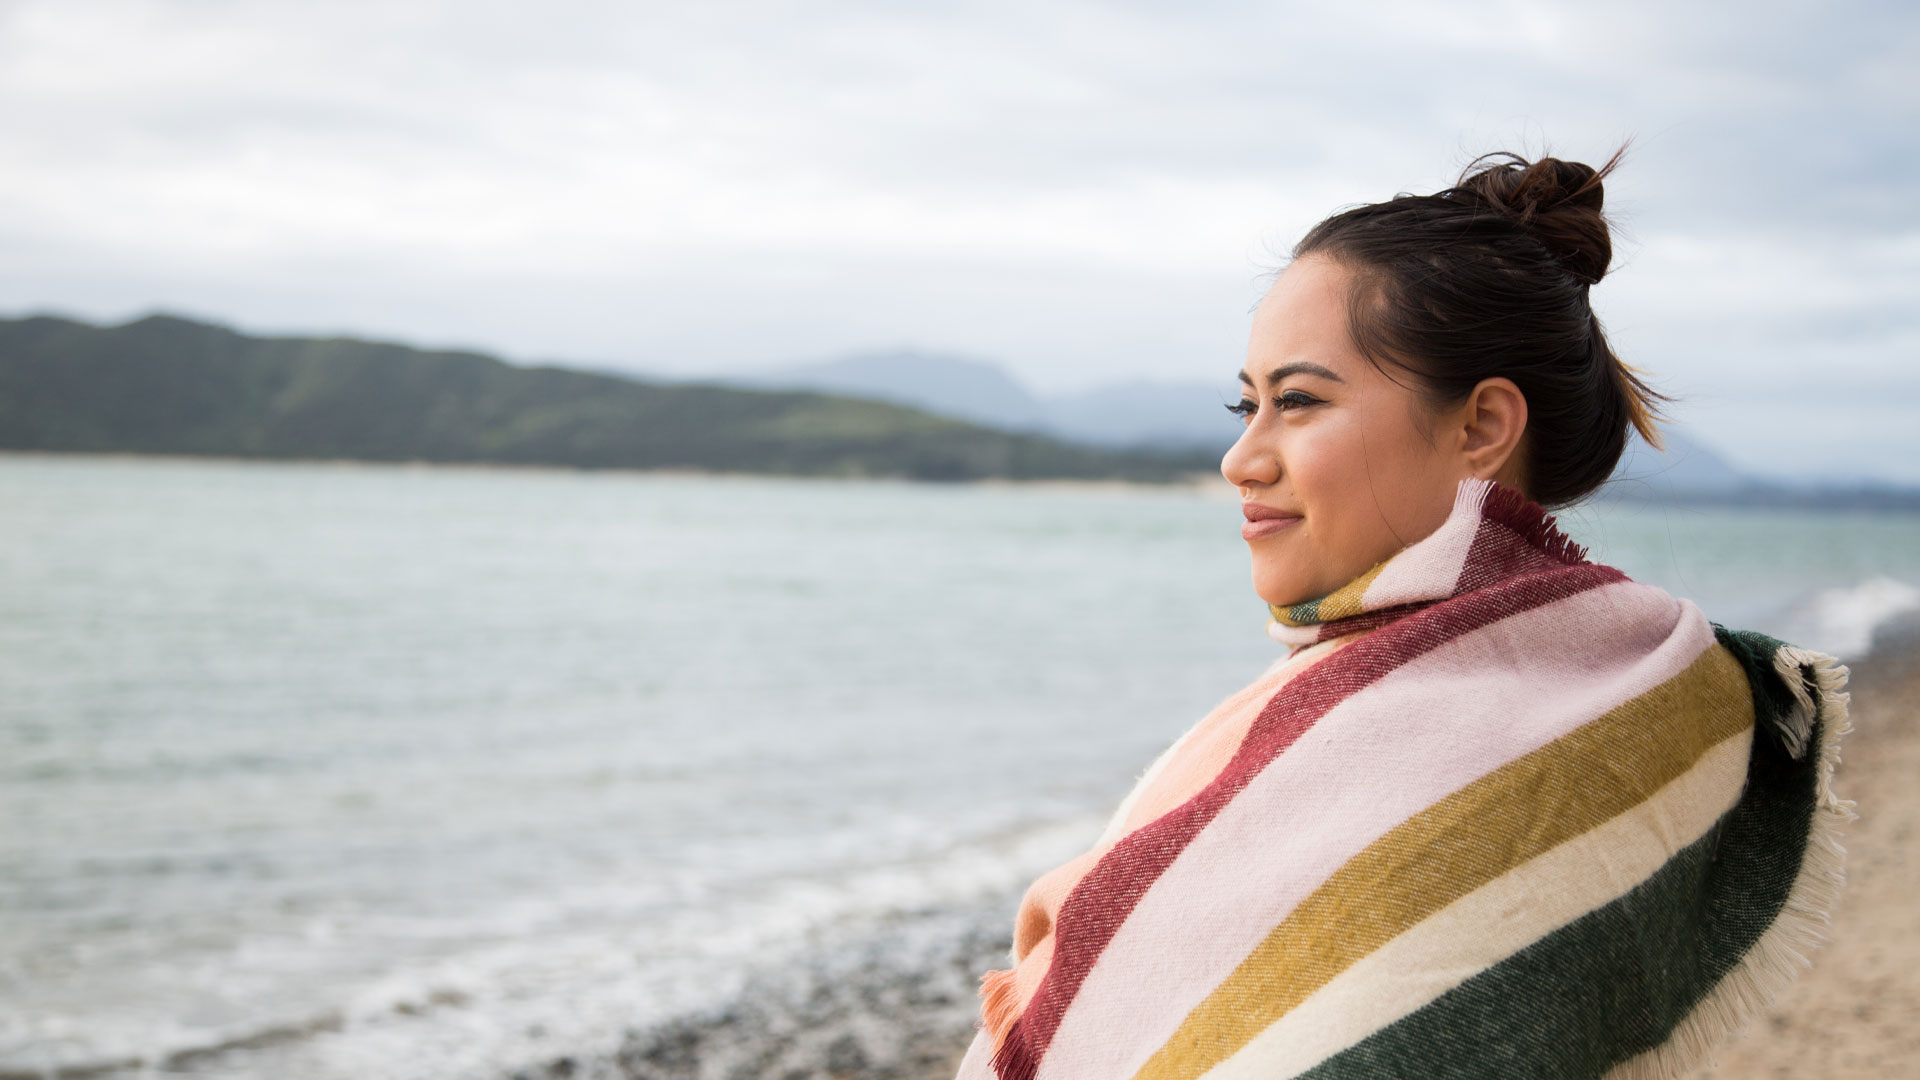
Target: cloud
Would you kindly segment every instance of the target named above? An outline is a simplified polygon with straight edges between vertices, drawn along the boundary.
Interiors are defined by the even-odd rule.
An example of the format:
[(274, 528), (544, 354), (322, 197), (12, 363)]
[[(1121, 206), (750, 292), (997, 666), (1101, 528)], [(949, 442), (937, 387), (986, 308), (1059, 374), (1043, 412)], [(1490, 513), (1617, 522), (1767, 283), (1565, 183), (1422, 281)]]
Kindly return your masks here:
[(1738, 17), (1674, 4), (986, 4), (900, 7), (839, 0), (711, 5), (408, 3), (14, 0), (0, 13), (0, 305), (112, 316), (165, 305), (265, 328), (346, 330), (676, 371), (717, 370), (897, 343), (983, 354), (1050, 388), (1121, 376), (1231, 375), (1262, 269), (1310, 223), (1341, 205), (1441, 186), (1475, 153), (1517, 144), (1596, 159), (1634, 135), (1635, 151), (1608, 191), (1624, 230), (1616, 275), (1595, 293), (1624, 350), (1691, 394), (1682, 411), (1746, 464), (1792, 471), (1820, 456), (1732, 421), (1741, 400), (1802, 386), (1810, 361), (1837, 385), (1872, 380), (1879, 402), (1920, 400), (1912, 290), (1919, 276), (1920, 18), (1898, 4), (1757, 5)]

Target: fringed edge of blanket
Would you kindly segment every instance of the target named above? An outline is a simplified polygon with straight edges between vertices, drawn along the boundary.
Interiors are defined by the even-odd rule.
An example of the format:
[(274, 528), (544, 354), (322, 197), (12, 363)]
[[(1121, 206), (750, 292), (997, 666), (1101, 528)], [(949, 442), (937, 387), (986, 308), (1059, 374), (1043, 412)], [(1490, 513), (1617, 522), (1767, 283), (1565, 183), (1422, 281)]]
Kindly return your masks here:
[(979, 994), (982, 1005), (978, 1028), (986, 1032), (997, 1048), (1004, 1040), (1008, 1031), (1017, 1018), (1020, 1006), (1015, 980), (1015, 971), (1011, 969), (1000, 969), (987, 972), (981, 976)]
[(1708, 1063), (1725, 1043), (1747, 1028), (1811, 962), (1810, 954), (1825, 943), (1833, 909), (1845, 881), (1843, 832), (1856, 816), (1853, 802), (1837, 798), (1830, 785), (1842, 737), (1850, 730), (1846, 667), (1830, 656), (1784, 645), (1773, 656), (1774, 669), (1795, 697), (1798, 707), (1779, 736), (1795, 758), (1803, 756), (1819, 719), (1815, 798), (1805, 855), (1782, 910), (1753, 946), (1676, 1027), (1664, 1043), (1610, 1070), (1608, 1080), (1679, 1080)]

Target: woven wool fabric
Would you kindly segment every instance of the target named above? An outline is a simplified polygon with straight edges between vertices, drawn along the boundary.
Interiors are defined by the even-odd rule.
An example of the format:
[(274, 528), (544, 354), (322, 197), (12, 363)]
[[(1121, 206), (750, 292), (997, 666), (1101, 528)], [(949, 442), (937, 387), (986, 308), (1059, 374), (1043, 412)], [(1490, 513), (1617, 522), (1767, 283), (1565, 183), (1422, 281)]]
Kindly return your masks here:
[(1842, 879), (1838, 830), (1852, 812), (1828, 788), (1846, 718), (1845, 670), (1830, 658), (1710, 624), (1696, 606), (1586, 560), (1536, 505), (1495, 484), (1467, 481), (1442, 528), (1324, 599), (1275, 610), (1271, 634), (1300, 650), (1205, 718), (1148, 770), (1092, 850), (1036, 881), (1017, 915), (1013, 967), (983, 979), (983, 1027), (961, 1068), (961, 1080), (1100, 1080), (1104, 1078), (1669, 1077), (1683, 1074), (1767, 1002), (1817, 942)]

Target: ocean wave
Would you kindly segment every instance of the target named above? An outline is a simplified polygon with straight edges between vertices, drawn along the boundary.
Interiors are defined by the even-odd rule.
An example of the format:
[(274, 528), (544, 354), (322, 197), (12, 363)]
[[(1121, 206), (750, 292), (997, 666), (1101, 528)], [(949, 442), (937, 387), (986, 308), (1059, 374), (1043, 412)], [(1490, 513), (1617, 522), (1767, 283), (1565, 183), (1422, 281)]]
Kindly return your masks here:
[[(430, 961), (403, 962), (314, 1015), (217, 1030), (152, 1029), (37, 1034), (42, 1053), (14, 1053), (0, 1060), (0, 1080), (48, 1077), (132, 1077), (158, 1071), (213, 1080), (270, 1075), (329, 1080), (376, 1075), (393, 1080), (442, 1080), (458, 1077), (578, 1075), (556, 1062), (600, 1061), (601, 1075), (620, 1075), (620, 1056), (644, 1058), (691, 1039), (714, 1039), (715, 1060), (736, 1058), (751, 1043), (763, 1057), (811, 1046), (795, 1019), (828, 998), (853, 1030), (879, 1022), (863, 1019), (928, 971), (966, 972), (964, 992), (930, 991), (920, 1020), (943, 1032), (972, 1015), (971, 980), (982, 966), (981, 943), (1005, 938), (1018, 888), (1084, 846), (1101, 824), (1092, 816), (1078, 815), (1002, 829), (914, 859), (760, 882), (723, 902), (693, 905), (644, 926), (570, 926), (524, 910), (502, 915), (499, 940)], [(858, 1054), (905, 1062), (922, 1051), (897, 1040), (865, 1041)]]
[(1847, 585), (1820, 590), (1804, 598), (1782, 617), (1779, 635), (1789, 641), (1848, 660), (1859, 660), (1871, 653), (1877, 637), (1893, 623), (1920, 608), (1920, 587), (1890, 577), (1878, 576)]

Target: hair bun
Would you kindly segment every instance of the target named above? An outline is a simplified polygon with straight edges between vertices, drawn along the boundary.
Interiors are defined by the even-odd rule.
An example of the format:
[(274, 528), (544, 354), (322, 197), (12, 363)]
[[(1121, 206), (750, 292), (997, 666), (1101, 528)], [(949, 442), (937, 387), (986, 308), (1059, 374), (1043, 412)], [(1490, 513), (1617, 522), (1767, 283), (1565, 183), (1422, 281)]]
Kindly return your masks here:
[(1588, 286), (1602, 280), (1612, 259), (1609, 228), (1603, 213), (1603, 180), (1617, 165), (1622, 154), (1617, 152), (1598, 170), (1585, 164), (1546, 157), (1530, 162), (1510, 153), (1487, 155), (1470, 164), (1453, 191), (1474, 197), (1525, 227), (1576, 278)]

